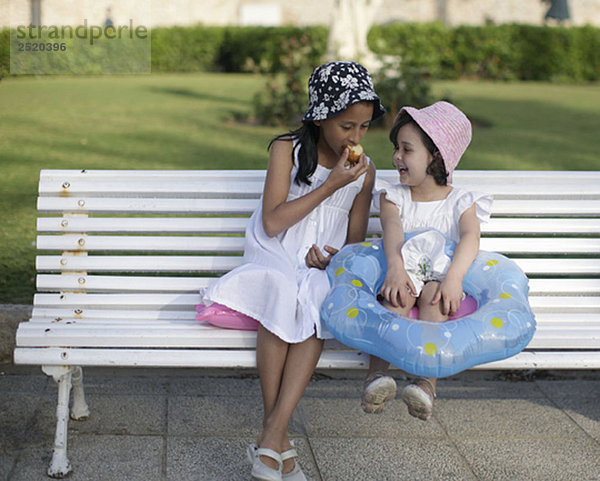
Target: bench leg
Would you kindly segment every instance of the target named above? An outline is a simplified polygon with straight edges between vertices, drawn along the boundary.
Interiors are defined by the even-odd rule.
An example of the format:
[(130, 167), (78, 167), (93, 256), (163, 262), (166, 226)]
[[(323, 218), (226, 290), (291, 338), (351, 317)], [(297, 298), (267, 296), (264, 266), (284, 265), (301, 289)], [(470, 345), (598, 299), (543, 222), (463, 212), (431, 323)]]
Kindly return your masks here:
[(69, 399), (71, 388), (71, 382), (72, 368), (69, 366), (42, 366), (42, 369), (47, 375), (52, 376), (58, 385), (57, 424), (52, 459), (47, 472), (48, 476), (55, 478), (64, 478), (72, 469), (72, 468), (67, 456), (67, 430), (69, 414)]
[(71, 419), (80, 421), (88, 418), (90, 414), (85, 398), (83, 384), (83, 377), (82, 368), (78, 366), (73, 366), (71, 376), (73, 396), (73, 400), (70, 415)]

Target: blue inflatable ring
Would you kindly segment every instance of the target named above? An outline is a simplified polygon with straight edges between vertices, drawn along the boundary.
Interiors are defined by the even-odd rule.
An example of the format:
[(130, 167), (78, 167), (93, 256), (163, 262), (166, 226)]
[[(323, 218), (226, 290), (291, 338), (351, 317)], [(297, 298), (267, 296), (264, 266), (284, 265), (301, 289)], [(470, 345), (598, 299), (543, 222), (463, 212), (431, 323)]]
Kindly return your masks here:
[(379, 357), (413, 375), (437, 378), (450, 376), (474, 366), (511, 357), (524, 349), (533, 337), (536, 323), (528, 302), (528, 279), (513, 261), (497, 253), (480, 251), (463, 281), (463, 290), (476, 299), (477, 311), (462, 318), (439, 323), (406, 318), (383, 307), (376, 299), (386, 276), (386, 260), (381, 240), (344, 246), (332, 259), (326, 270), (332, 287), (321, 307), (321, 315), (330, 331), (339, 341), (350, 347)]

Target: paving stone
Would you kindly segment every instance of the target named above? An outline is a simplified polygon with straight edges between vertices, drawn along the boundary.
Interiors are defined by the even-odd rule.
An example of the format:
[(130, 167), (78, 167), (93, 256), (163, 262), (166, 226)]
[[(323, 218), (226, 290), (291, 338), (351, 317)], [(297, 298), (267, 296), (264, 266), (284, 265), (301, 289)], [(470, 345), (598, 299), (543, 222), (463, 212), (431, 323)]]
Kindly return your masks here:
[(261, 397), (260, 384), (257, 377), (253, 378), (238, 379), (234, 383), (230, 378), (208, 377), (178, 377), (170, 380), (169, 391), (171, 395), (180, 396), (226, 396), (241, 397), (255, 396), (258, 398), (258, 402), (262, 402)]
[(445, 434), (441, 427), (435, 420), (425, 423), (410, 416), (403, 402), (398, 398), (389, 402), (382, 414), (367, 414), (362, 411), (360, 400), (352, 399), (316, 399), (308, 398), (301, 400), (300, 405), (307, 416), (307, 432), (310, 437), (373, 438), (389, 438), (394, 439), (423, 438), (442, 439)]
[(169, 398), (168, 417), (168, 436), (197, 437), (217, 437), (234, 436), (255, 437), (259, 432), (262, 426), (262, 417), (263, 413), (262, 402), (254, 397), (207, 397), (173, 396)]
[(456, 449), (448, 442), (429, 439), (414, 439), (364, 438), (344, 439), (336, 438), (312, 438), (311, 442), (323, 480), (332, 481), (367, 480), (388, 481), (408, 480), (415, 481), (430, 481), (443, 480), (468, 481), (477, 479)]
[(497, 438), (495, 439), (467, 439), (457, 441), (458, 448), (472, 468), (479, 480), (486, 481), (553, 481), (580, 480), (590, 481), (600, 479), (600, 445), (587, 438), (571, 439), (512, 439), (508, 440)]
[(504, 439), (508, 438), (517, 439), (546, 438), (555, 439), (563, 437), (571, 437), (584, 436), (584, 432), (559, 409), (546, 399), (484, 399), (467, 401), (455, 400), (436, 400), (436, 418), (444, 427), (448, 435), (453, 439), (478, 438), (486, 438), (495, 437)]
[(41, 426), (40, 417), (40, 413), (43, 409), (43, 399), (32, 394), (10, 393), (0, 391), (0, 451), (8, 453), (16, 453), (23, 447), (29, 444), (34, 444), (43, 443), (46, 438), (46, 430)]
[[(163, 449), (163, 441), (161, 437), (137, 436), (91, 435), (84, 434), (69, 437), (68, 455), (74, 470), (69, 476), (69, 481), (104, 481), (114, 479), (133, 481), (159, 481), (163, 479), (162, 469)], [(51, 449), (37, 446), (31, 446), (24, 450), (19, 458), (15, 471), (10, 481), (48, 481), (46, 471), (51, 458)]]

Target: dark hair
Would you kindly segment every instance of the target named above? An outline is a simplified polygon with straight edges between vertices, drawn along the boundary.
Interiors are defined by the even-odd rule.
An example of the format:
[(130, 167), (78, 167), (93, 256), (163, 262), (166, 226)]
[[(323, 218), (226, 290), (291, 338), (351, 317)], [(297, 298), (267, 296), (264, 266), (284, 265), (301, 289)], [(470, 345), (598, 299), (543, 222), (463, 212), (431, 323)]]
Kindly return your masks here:
[(320, 134), (320, 128), (311, 121), (304, 121), (301, 127), (297, 129), (281, 135), (277, 136), (271, 140), (268, 146), (268, 150), (271, 148), (274, 142), (279, 140), (292, 141), (298, 140), (292, 152), (292, 161), (295, 156), (295, 150), (299, 148), (298, 155), (298, 170), (295, 179), (296, 184), (304, 183), (311, 186), (310, 178), (316, 170), (318, 162), (318, 156), (317, 145)]
[(416, 127), (426, 148), (434, 158), (427, 167), (426, 173), (433, 176), (438, 185), (447, 185), (448, 171), (447, 173), (443, 159), (439, 150), (429, 136), (405, 110), (396, 119), (390, 131), (389, 138), (395, 148), (398, 148), (397, 141), (397, 136), (399, 131), (404, 125), (411, 124)]

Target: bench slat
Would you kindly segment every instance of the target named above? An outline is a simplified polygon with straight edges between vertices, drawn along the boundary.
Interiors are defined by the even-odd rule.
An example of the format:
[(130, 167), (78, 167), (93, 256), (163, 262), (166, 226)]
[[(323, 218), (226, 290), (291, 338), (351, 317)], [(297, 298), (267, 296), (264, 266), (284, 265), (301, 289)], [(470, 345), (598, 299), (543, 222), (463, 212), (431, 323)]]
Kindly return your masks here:
[(174, 292), (185, 293), (196, 292), (201, 288), (207, 287), (216, 278), (196, 277), (157, 277), (139, 276), (134, 278), (125, 276), (101, 276), (69, 274), (55, 275), (42, 274), (37, 276), (37, 289), (43, 291), (60, 291), (115, 292)]
[[(256, 355), (254, 350), (246, 350), (242, 351), (153, 349), (149, 350), (115, 349), (108, 351), (101, 349), (21, 348), (16, 348), (14, 359), (16, 364), (47, 365), (112, 366), (135, 367), (193, 367), (256, 368)], [(506, 360), (479, 365), (472, 369), (593, 369), (600, 365), (600, 351), (532, 352), (524, 351)], [(324, 350), (316, 368), (324, 369), (331, 368), (340, 369), (367, 368), (369, 363), (369, 356), (355, 351), (330, 351)]]
[[(197, 234), (214, 233), (233, 233), (244, 234), (249, 219), (245, 217), (233, 217), (229, 218), (217, 217), (199, 218), (201, 217), (187, 218), (161, 217), (157, 218), (92, 218), (84, 217), (80, 218), (48, 217), (43, 217), (37, 219), (37, 232), (42, 233), (174, 233), (193, 233)], [(589, 229), (594, 228), (590, 225)]]
[[(194, 252), (211, 253), (228, 252), (242, 254), (244, 247), (245, 237), (190, 236), (115, 236), (67, 234), (63, 235), (41, 235), (37, 237), (37, 249), (42, 250), (75, 251), (125, 251), (138, 252), (142, 251), (169, 252)], [(544, 238), (481, 238), (481, 249), (506, 254), (555, 254), (559, 255), (572, 254), (585, 254), (596, 255), (600, 254), (600, 238), (566, 238), (562, 237)]]
[(123, 272), (221, 272), (228, 271), (240, 265), (241, 261), (241, 256), (37, 256), (36, 261), (36, 269), (41, 272), (54, 271)]
[(38, 212), (91, 213), (147, 214), (207, 214), (230, 215), (250, 215), (259, 204), (259, 199), (157, 199), (151, 198), (145, 199), (133, 198), (129, 199), (115, 198), (96, 198), (84, 197), (80, 198), (54, 197), (38, 197)]
[[(256, 355), (254, 350), (201, 350), (197, 349), (187, 350), (151, 349), (153, 350), (113, 349), (109, 351), (96, 349), (22, 348), (16, 348), (14, 358), (16, 364), (50, 365), (113, 366), (135, 367), (139, 366), (156, 367), (207, 367), (252, 368), (256, 367)], [(355, 351), (324, 351), (321, 356), (317, 367), (346, 369), (368, 366), (368, 356)]]
[[(262, 194), (264, 183), (263, 179), (249, 180), (230, 180), (225, 182), (221, 179), (151, 179), (139, 178), (103, 180), (81, 177), (64, 180), (40, 179), (39, 188), (39, 196), (104, 197), (119, 197), (198, 198), (208, 197), (239, 198), (257, 198)], [(599, 197), (597, 185), (589, 182), (583, 184), (578, 180), (548, 179), (541, 181), (529, 181), (526, 186), (523, 182), (512, 178), (510, 182), (490, 182), (483, 179), (458, 180), (453, 184), (470, 191), (484, 191), (499, 199), (568, 198), (587, 199)]]
[[(195, 327), (203, 324), (195, 319), (196, 311), (192, 308), (185, 311), (162, 311), (104, 310), (86, 310), (76, 313), (71, 309), (45, 309), (35, 308), (28, 323), (39, 328), (52, 327), (56, 325), (69, 325), (76, 324), (87, 327), (96, 328), (115, 326), (137, 326), (164, 327), (178, 326)], [(578, 330), (591, 328), (600, 329), (600, 322), (593, 313), (562, 312), (558, 313), (539, 313), (534, 309), (535, 318), (538, 327), (569, 330)]]
[[(182, 192), (187, 191), (191, 194), (199, 190), (185, 186), (199, 185), (202, 190), (202, 184), (226, 185), (235, 186), (229, 192), (245, 192), (261, 190), (265, 175), (265, 170), (225, 171), (131, 171), (123, 170), (109, 171), (45, 170), (40, 173), (40, 193), (54, 192), (64, 195), (69, 192), (91, 190), (98, 190), (108, 192), (132, 192), (126, 188), (131, 185), (132, 190), (139, 191), (139, 186), (146, 185), (149, 192), (160, 192), (172, 185), (176, 185), (172, 192)], [(556, 194), (569, 191), (574, 193), (576, 197), (581, 197), (582, 192), (589, 192), (597, 197), (599, 193), (594, 187), (598, 184), (600, 176), (598, 171), (563, 172), (541, 171), (465, 171), (457, 170), (454, 177), (454, 184), (466, 188), (491, 192), (517, 188), (518, 194), (526, 196), (544, 189), (548, 192)], [(398, 181), (398, 173), (391, 169), (379, 169), (378, 177), (394, 183)], [(581, 182), (582, 177), (589, 181), (585, 186)]]
[[(96, 292), (100, 291), (107, 292), (168, 292), (191, 293), (207, 286), (216, 279), (212, 277), (190, 277), (112, 276), (65, 274), (60, 275), (40, 274), (37, 278), (37, 288), (42, 291), (55, 291)], [(557, 295), (600, 295), (600, 279), (595, 278), (591, 279), (530, 279), (530, 295), (546, 294)]]
[(92, 323), (96, 322), (104, 324), (129, 322), (133, 323), (140, 322), (145, 323), (150, 322), (169, 321), (192, 321), (197, 324), (199, 322), (195, 320), (196, 311), (193, 306), (187, 306), (188, 308), (184, 310), (166, 310), (165, 308), (153, 310), (98, 309), (66, 308), (52, 308), (34, 307), (29, 322), (52, 322), (50, 323), (73, 321)]
[[(252, 331), (221, 329), (199, 323), (193, 324), (181, 322), (175, 322), (141, 326), (137, 325), (119, 325), (115, 324), (108, 326), (79, 324), (75, 322), (71, 324), (60, 323), (46, 324), (41, 327), (35, 323), (24, 323), (18, 328), (17, 337), (18, 345), (22, 347), (33, 347), (37, 346), (58, 347), (66, 345), (72, 347), (92, 347), (175, 348), (187, 347), (192, 348), (254, 348), (256, 344), (256, 333)], [(571, 327), (562, 329), (550, 327), (537, 331), (527, 347), (533, 349), (597, 349), (600, 339), (600, 325), (593, 325), (582, 328)]]
[(244, 237), (190, 236), (95, 236), (66, 234), (61, 236), (43, 235), (37, 237), (37, 250), (82, 251), (130, 251), (134, 252), (145, 251), (190, 252), (229, 252), (242, 253), (244, 248)]
[(72, 179), (80, 179), (113, 180), (126, 179), (130, 180), (139, 179), (160, 179), (165, 181), (181, 179), (193, 179), (197, 180), (210, 179), (218, 180), (228, 182), (234, 180), (261, 179), (265, 179), (265, 170), (258, 169), (240, 170), (235, 169), (231, 170), (124, 170), (106, 170), (52, 169), (42, 169), (40, 172), (40, 180), (68, 181)]
[[(34, 306), (49, 308), (64, 307), (87, 309), (150, 310), (164, 310), (167, 306), (169, 310), (193, 310), (195, 305), (200, 303), (200, 293), (157, 293), (147, 294), (143, 293), (113, 294), (85, 293), (67, 293), (58, 294), (38, 293), (34, 294)], [(553, 296), (530, 294), (530, 304), (536, 313), (543, 313), (566, 312), (580, 313), (590, 312), (597, 315), (600, 310), (600, 296), (590, 296), (578, 295), (580, 292), (573, 292), (574, 296), (567, 296), (553, 295)]]
[(140, 309), (160, 309), (166, 306), (170, 309), (190, 309), (190, 307), (200, 303), (200, 293), (158, 293), (148, 294), (130, 293), (108, 294), (71, 293), (67, 292), (59, 294), (37, 293), (34, 296), (34, 306), (46, 307), (67, 306), (75, 308), (94, 308), (98, 309), (107, 308), (113, 308), (137, 310)]
[(558, 235), (579, 234), (587, 234), (600, 235), (600, 219), (580, 218), (582, 219), (570, 218), (550, 219), (544, 218), (492, 218), (489, 222), (481, 225), (481, 231), (483, 235), (498, 234), (515, 234), (519, 235), (542, 234)]
[[(99, 213), (108, 214), (112, 213), (129, 214), (186, 214), (250, 215), (260, 203), (259, 199), (161, 199), (151, 198), (145, 199), (133, 198), (125, 199), (121, 198), (63, 197), (39, 197), (37, 205), (40, 213)], [(583, 216), (592, 217), (597, 217), (600, 210), (600, 200), (578, 200), (568, 199), (555, 202), (544, 200), (505, 200), (499, 199), (494, 201), (492, 208), (493, 215), (502, 216), (558, 216), (565, 215), (571, 217)]]
[[(244, 217), (230, 218), (211, 217), (207, 218), (194, 217), (190, 218), (155, 217), (151, 218), (87, 218), (42, 217), (37, 220), (37, 233), (188, 233), (192, 234), (217, 233), (244, 233), (249, 219)], [(482, 234), (514, 234), (518, 235), (539, 234), (563, 235), (576, 234), (589, 234), (600, 235), (600, 219), (581, 218), (577, 219), (566, 218), (558, 219), (536, 218), (492, 218), (489, 222), (481, 225)], [(381, 233), (381, 224), (378, 218), (369, 218), (368, 234)]]
[(104, 180), (82, 178), (63, 181), (50, 180), (42, 179), (39, 184), (39, 196), (46, 196), (57, 195), (61, 196), (116, 197), (135, 197), (178, 198), (183, 197), (187, 199), (196, 198), (256, 198), (262, 194), (264, 181), (245, 181), (235, 180), (224, 182), (220, 180), (214, 181), (185, 179), (179, 180), (172, 179), (167, 181), (159, 179), (155, 180), (138, 179), (124, 180)]
[[(260, 169), (238, 170), (118, 170), (43, 169), (40, 172), (40, 180), (69, 180), (68, 177), (77, 178), (114, 180), (123, 179), (130, 180), (144, 178), (150, 180), (157, 179), (167, 180), (172, 179), (192, 179), (197, 180), (212, 179), (222, 181), (244, 180), (251, 179), (264, 179), (266, 171)], [(538, 170), (463, 170), (459, 169), (454, 172), (454, 182), (464, 182), (469, 181), (494, 183), (505, 182), (517, 182), (527, 186), (532, 182), (559, 181), (580, 181), (581, 179), (600, 180), (600, 171), (560, 171)], [(389, 181), (398, 180), (398, 172), (393, 169), (377, 169), (378, 176)]]
[[(203, 272), (228, 271), (241, 264), (241, 257), (233, 256), (107, 256), (36, 256), (36, 268), (39, 272), (62, 271), (112, 272)], [(528, 275), (556, 275), (560, 276), (571, 275), (596, 275), (600, 270), (600, 259), (550, 258), (546, 259), (528, 258), (517, 258), (514, 262)]]

